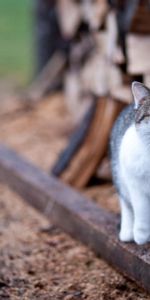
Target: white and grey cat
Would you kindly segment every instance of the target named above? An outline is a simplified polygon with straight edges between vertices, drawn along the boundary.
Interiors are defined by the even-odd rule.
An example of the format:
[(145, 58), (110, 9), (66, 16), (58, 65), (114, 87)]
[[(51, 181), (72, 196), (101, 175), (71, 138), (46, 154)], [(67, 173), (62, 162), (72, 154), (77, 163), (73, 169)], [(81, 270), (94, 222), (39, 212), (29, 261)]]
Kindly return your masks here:
[(122, 111), (113, 128), (111, 136), (111, 157), (113, 180), (116, 186), (120, 198), (121, 216), (121, 227), (119, 236), (120, 240), (125, 242), (134, 241), (138, 244), (143, 244), (150, 241), (150, 90), (141, 83), (137, 82), (133, 82), (132, 89), (135, 104), (130, 105)]

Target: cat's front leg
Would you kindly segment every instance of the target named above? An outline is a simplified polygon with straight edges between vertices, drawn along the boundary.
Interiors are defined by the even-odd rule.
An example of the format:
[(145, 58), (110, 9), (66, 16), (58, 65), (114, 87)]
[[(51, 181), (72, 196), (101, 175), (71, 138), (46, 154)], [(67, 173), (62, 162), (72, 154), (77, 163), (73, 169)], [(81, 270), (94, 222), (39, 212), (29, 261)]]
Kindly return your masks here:
[(133, 213), (131, 205), (127, 201), (122, 198), (120, 199), (121, 213), (121, 229), (119, 235), (119, 239), (124, 242), (134, 241), (133, 240)]
[(134, 193), (134, 199), (132, 199), (133, 206), (134, 212), (134, 239), (136, 243), (140, 245), (150, 241), (150, 199), (143, 194), (139, 192)]

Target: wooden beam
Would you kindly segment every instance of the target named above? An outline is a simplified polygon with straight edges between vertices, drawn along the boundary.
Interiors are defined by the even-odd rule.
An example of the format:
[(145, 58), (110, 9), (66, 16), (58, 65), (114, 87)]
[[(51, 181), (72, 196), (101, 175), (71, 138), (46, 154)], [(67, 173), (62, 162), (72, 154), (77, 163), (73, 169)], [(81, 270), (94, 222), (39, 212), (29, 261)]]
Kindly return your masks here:
[(51, 221), (73, 237), (79, 240), (94, 250), (97, 255), (99, 255), (125, 275), (136, 282), (139, 286), (144, 287), (146, 291), (150, 292), (150, 286), (149, 282), (150, 274), (150, 250), (149, 245), (142, 246), (138, 246), (132, 243), (122, 243), (118, 241), (117, 234), (118, 236), (117, 229), (118, 218), (113, 214), (106, 211), (76, 191), (54, 178), (50, 177), (39, 169), (23, 159), (14, 152), (1, 145), (0, 148), (0, 181), (7, 184), (20, 195), (22, 196), (24, 200), (46, 216)]

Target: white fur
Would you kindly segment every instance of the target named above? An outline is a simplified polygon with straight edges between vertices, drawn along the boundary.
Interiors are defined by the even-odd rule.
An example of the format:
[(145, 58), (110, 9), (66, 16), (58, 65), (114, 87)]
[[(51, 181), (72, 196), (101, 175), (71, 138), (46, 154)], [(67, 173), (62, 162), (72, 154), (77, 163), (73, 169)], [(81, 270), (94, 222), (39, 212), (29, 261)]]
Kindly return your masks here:
[[(138, 244), (143, 244), (150, 241), (150, 147), (144, 138), (142, 140), (142, 135), (140, 131), (138, 131), (135, 125), (131, 125), (126, 132), (122, 140), (119, 153), (120, 177), (121, 194), (124, 198), (120, 198), (121, 210), (121, 221), (120, 240), (125, 241), (134, 241)], [(146, 128), (146, 132), (150, 131), (150, 125), (145, 123)]]

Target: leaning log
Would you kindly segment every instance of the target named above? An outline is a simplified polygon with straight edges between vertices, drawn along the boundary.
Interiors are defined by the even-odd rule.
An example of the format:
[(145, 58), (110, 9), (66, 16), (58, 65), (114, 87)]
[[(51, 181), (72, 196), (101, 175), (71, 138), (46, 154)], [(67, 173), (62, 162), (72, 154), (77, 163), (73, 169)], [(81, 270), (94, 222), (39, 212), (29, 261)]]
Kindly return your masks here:
[(48, 175), (19, 156), (14, 152), (1, 145), (0, 148), (0, 181), (7, 184), (15, 191), (22, 196), (25, 201), (36, 209), (41, 213), (46, 216), (49, 220), (69, 234), (94, 250), (96, 254), (100, 256), (126, 276), (136, 282), (139, 286), (143, 287), (146, 291), (150, 292), (150, 286), (149, 282), (150, 274), (150, 251), (149, 244), (144, 246), (138, 246), (132, 243), (122, 243), (118, 241), (117, 234), (117, 225), (118, 219), (116, 215), (106, 211), (85, 197), (78, 192), (67, 186), (60, 181)]
[(58, 159), (50, 171), (51, 174), (57, 177), (62, 176), (60, 175), (64, 172), (71, 162), (71, 161), (75, 154), (83, 144), (89, 129), (97, 107), (96, 102), (97, 102), (95, 99), (91, 105), (88, 111), (84, 117), (80, 125), (75, 131), (71, 137), (68, 143), (67, 147), (60, 155)]
[(27, 89), (24, 93), (24, 98), (27, 103), (32, 103), (30, 104), (36, 103), (42, 99), (46, 94), (56, 86), (59, 81), (61, 77), (66, 64), (66, 58), (64, 54), (60, 52), (55, 52), (46, 65)]
[[(98, 99), (97, 103), (96, 110), (91, 123), (86, 136), (83, 141), (81, 145), (74, 154), (69, 162), (63, 170), (59, 172), (59, 176), (64, 182), (68, 183), (77, 188), (81, 188), (85, 187), (91, 178), (96, 172), (106, 153), (108, 147), (109, 135), (114, 122), (119, 113), (125, 104), (119, 101), (114, 101), (114, 100), (103, 97), (104, 98)], [(68, 146), (64, 153), (65, 154), (68, 150)], [(69, 143), (69, 148), (71, 146)]]

